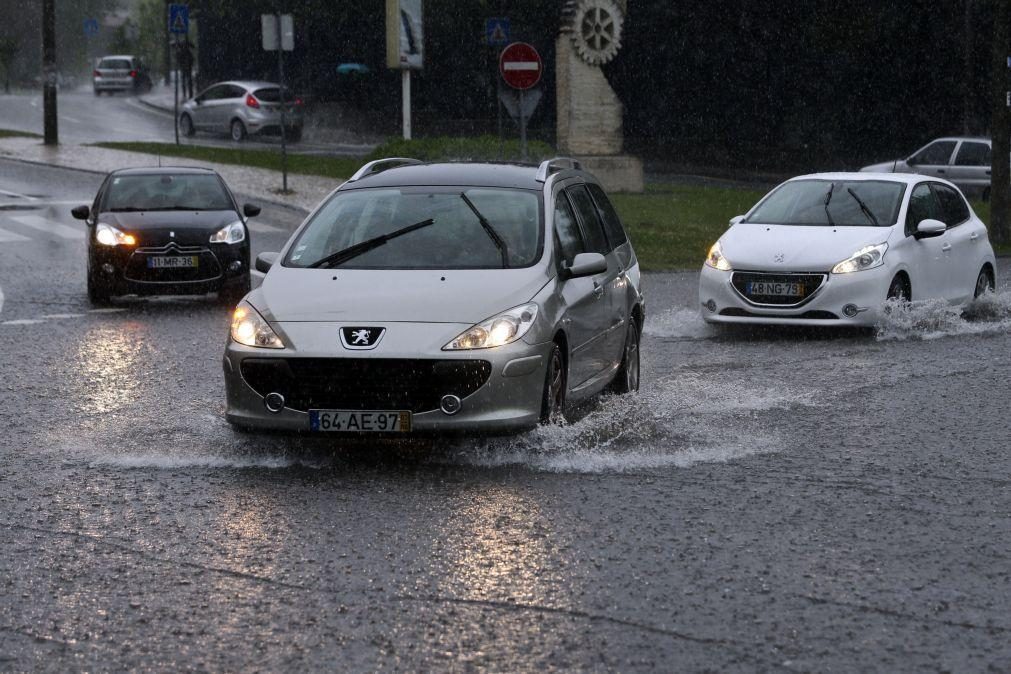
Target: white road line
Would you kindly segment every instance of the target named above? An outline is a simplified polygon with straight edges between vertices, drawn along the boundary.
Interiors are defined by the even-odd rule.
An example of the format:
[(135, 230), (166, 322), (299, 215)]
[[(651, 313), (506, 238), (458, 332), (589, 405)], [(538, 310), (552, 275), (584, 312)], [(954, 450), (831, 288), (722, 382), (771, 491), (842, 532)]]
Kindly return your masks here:
[(30, 239), (19, 234), (0, 229), (0, 243), (9, 243), (30, 241)]
[(0, 289), (0, 313), (2, 313), (3, 306), (4, 302), (4, 295), (1, 287)]
[(24, 199), (30, 201), (37, 201), (37, 198), (27, 195), (23, 194), (0, 189), (0, 195), (2, 195), (13, 198)]
[(81, 123), (81, 121), (75, 118), (65, 115), (61, 114), (58, 116), (62, 119), (72, 123), (79, 124)]
[(23, 225), (43, 232), (50, 233), (65, 239), (84, 239), (84, 233), (82, 230), (34, 215), (25, 215), (23, 216), (12, 216), (8, 219)]
[(286, 231), (281, 228), (256, 221), (247, 221), (247, 226), (251, 231), (263, 233), (272, 233)]
[(2, 323), (0, 325), (32, 325), (46, 322), (44, 320), (34, 319), (17, 319), (15, 320), (5, 321)]

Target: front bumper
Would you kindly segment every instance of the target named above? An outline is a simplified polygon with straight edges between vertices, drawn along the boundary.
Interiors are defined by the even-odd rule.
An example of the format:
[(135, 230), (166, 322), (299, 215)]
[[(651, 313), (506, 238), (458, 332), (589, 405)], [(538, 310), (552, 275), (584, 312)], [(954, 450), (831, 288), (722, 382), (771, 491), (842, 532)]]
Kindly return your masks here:
[[(745, 299), (732, 283), (733, 272), (721, 271), (705, 265), (700, 275), (699, 290), (699, 309), (703, 320), (712, 323), (870, 327), (875, 325), (880, 321), (882, 307), (893, 272), (885, 266), (869, 270), (845, 274), (829, 274), (820, 288), (805, 302), (795, 307), (779, 307), (759, 305)], [(854, 316), (847, 316), (843, 308), (850, 304), (858, 310)]]
[[(458, 352), (442, 351), (441, 346), (470, 326), (459, 324), (396, 323), (389, 326), (383, 340), (374, 351), (345, 351), (339, 344), (336, 323), (281, 324), (271, 324), (287, 344), (295, 343), (309, 348), (262, 349), (247, 347), (229, 340), (223, 360), (227, 402), (226, 417), (230, 423), (244, 427), (309, 432), (309, 409), (412, 410), (412, 432), (508, 432), (531, 428), (539, 422), (545, 373), (551, 343), (530, 345), (520, 340), (501, 348)], [(264, 361), (291, 361), (291, 372), (306, 372), (306, 366), (315, 365), (316, 376), (299, 391), (297, 379), (282, 381), (286, 403), (280, 413), (269, 412), (264, 403), (266, 378), (246, 376), (255, 371), (247, 361)], [(444, 395), (458, 395), (463, 402), (460, 411), (450, 416), (434, 403)], [(329, 391), (320, 391), (322, 372), (334, 372)], [(475, 361), (488, 364), (486, 378), (473, 367)], [(370, 380), (371, 374), (395, 380), (379, 382)], [(428, 377), (430, 371), (442, 371), (444, 376)], [(335, 362), (340, 366), (328, 367), (326, 361)], [(429, 346), (419, 350), (418, 343)]]
[[(145, 246), (134, 248), (119, 246), (110, 247), (92, 244), (89, 267), (94, 277), (107, 283), (113, 295), (201, 294), (218, 291), (225, 287), (242, 284), (249, 272), (249, 244), (228, 244)], [(199, 258), (197, 268), (168, 268), (154, 269), (147, 266), (148, 257), (191, 256)]]

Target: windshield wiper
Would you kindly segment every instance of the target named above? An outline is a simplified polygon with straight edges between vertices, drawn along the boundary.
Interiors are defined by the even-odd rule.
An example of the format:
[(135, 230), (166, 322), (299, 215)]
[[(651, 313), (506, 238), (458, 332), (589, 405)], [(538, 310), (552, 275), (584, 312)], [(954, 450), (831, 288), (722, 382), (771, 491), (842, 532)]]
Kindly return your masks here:
[(374, 237), (335, 252), (307, 266), (307, 268), (314, 268), (335, 266), (384, 245), (389, 241), (393, 239), (434, 224), (434, 219), (430, 218), (422, 221), (380, 236)]
[(831, 183), (830, 188), (826, 196), (824, 204), (824, 208), (828, 222), (830, 226), (834, 226), (834, 223), (829, 211), (829, 204), (832, 198), (834, 190), (835, 183)]
[(863, 214), (871, 220), (875, 226), (880, 226), (879, 222), (872, 212), (867, 206), (864, 201), (859, 198), (852, 188), (847, 188), (847, 192), (856, 200)]
[(463, 191), (461, 192), (460, 197), (477, 217), (482, 227), (491, 239), (500, 252), (503, 268), (509, 268), (509, 261), (507, 244), (500, 235), (476, 207)]
[(152, 210), (150, 209), (141, 208), (135, 207), (118, 207), (116, 208), (110, 208), (108, 212), (139, 212), (147, 210)]

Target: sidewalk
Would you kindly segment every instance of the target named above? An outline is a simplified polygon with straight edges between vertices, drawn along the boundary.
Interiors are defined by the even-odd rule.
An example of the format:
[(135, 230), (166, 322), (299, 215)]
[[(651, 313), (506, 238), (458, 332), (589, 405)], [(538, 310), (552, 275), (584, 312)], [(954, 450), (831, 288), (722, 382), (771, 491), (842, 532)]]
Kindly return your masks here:
[[(307, 212), (315, 207), (326, 195), (341, 183), (336, 179), (314, 176), (288, 174), (288, 186), (295, 193), (286, 195), (278, 193), (282, 185), (282, 173), (271, 170), (187, 159), (166, 157), (160, 163), (166, 166), (191, 166), (209, 168), (218, 172), (233, 191), (246, 197), (292, 208)], [(106, 149), (84, 145), (65, 144), (54, 147), (45, 146), (38, 138), (0, 138), (0, 157), (10, 159), (69, 168), (104, 174), (116, 169), (128, 167), (159, 166), (159, 158), (155, 155)]]

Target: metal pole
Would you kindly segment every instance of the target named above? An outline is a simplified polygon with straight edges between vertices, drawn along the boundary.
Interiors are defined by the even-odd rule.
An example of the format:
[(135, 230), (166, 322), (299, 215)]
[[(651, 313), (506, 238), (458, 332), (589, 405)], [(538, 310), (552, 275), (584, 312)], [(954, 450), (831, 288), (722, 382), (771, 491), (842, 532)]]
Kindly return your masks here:
[(43, 48), (43, 72), (44, 76), (43, 91), (44, 137), (44, 145), (58, 145), (57, 96), (57, 79), (58, 75), (56, 59), (55, 20), (55, 13), (54, 0), (43, 0), (42, 34)]
[(277, 39), (278, 67), (280, 91), (281, 115), (281, 142), (282, 156), (283, 192), (288, 193), (287, 159), (286, 144), (286, 135), (285, 126), (286, 122), (285, 111), (285, 82), (283, 66), (283, 55), (282, 14), (276, 14), (277, 20)]
[(170, 8), (171, 0), (165, 0), (165, 11), (163, 19), (163, 24), (166, 30), (164, 44), (165, 44), (164, 59), (164, 66), (165, 70), (164, 77), (164, 83), (167, 87), (170, 84), (172, 40), (169, 30), (170, 18)]
[(175, 140), (176, 145), (180, 145), (179, 134), (179, 114), (178, 110), (179, 104), (179, 50), (178, 41), (177, 39), (175, 47), (172, 51), (174, 51), (176, 56), (175, 58), (174, 89), (174, 118)]
[(522, 159), (525, 163), (528, 159), (527, 140), (527, 127), (526, 129), (527, 118), (524, 106), (524, 97), (525, 91), (521, 89), (519, 92), (519, 110), (521, 137), (521, 147)]
[(1011, 165), (1008, 158), (1011, 151), (1011, 123), (1008, 106), (1008, 71), (1007, 60), (1009, 45), (1009, 29), (1008, 22), (1011, 16), (1008, 0), (995, 0), (993, 34), (991, 50), (991, 135), (992, 141), (991, 210), (990, 235), (993, 241), (1003, 243), (1011, 240)]
[(409, 68), (403, 68), (402, 73), (403, 125), (403, 140), (411, 140), (412, 135), (411, 124), (411, 77)]

